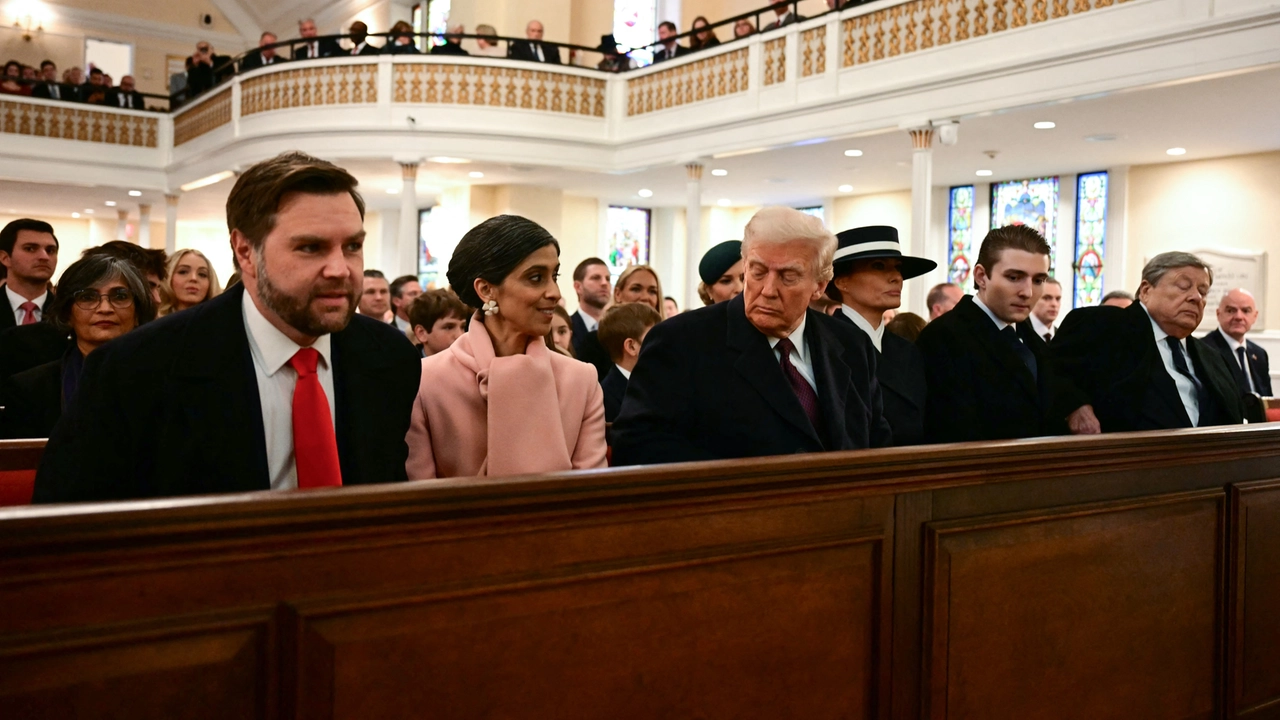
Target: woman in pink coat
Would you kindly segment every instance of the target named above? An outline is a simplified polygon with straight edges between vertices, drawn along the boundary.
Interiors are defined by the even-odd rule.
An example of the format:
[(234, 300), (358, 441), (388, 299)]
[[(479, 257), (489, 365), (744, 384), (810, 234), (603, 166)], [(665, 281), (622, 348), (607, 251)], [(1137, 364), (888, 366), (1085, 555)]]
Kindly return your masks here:
[(454, 253), (446, 276), (464, 303), (483, 311), (474, 315), (468, 331), (447, 350), (423, 360), (420, 386), (407, 439), (409, 454), (406, 468), (409, 480), (466, 476), (499, 476), (604, 467), (606, 454), (603, 396), (594, 367), (548, 350), (543, 339), (549, 331), (560, 296), (556, 281), (559, 270), (559, 244), (544, 228), (526, 218), (506, 215), (489, 219), (464, 235)]

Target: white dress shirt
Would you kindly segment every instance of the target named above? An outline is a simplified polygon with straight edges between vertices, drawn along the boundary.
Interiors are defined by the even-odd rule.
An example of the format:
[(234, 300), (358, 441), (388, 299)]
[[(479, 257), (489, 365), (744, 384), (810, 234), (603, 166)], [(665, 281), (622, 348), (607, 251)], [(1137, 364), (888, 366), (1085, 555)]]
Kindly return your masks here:
[(842, 305), (842, 313), (847, 317), (853, 321), (855, 325), (868, 335), (877, 352), (882, 352), (882, 341), (885, 330), (885, 324), (882, 319), (879, 328), (872, 328), (869, 322), (859, 313), (848, 305)]
[[(816, 392), (816, 383), (811, 354), (804, 340), (804, 335), (807, 318), (802, 318), (801, 323), (793, 333), (789, 336), (794, 348), (790, 356), (791, 362), (801, 375)], [(776, 349), (780, 338), (769, 337), (768, 341), (779, 363), (781, 363), (782, 357), (781, 352)]]
[[(1036, 335), (1047, 341), (1056, 335), (1056, 328), (1051, 326), (1047, 326), (1039, 320), (1034, 312), (1030, 317)], [(1045, 338), (1046, 333), (1050, 338)]]
[(623, 377), (629, 381), (631, 374), (632, 373), (621, 366), (615, 363), (615, 366), (619, 372)]
[[(270, 485), (273, 490), (297, 489), (297, 473), (294, 454), (293, 423), (293, 396), (298, 374), (288, 362), (301, 348), (265, 318), (249, 296), (243, 298), (243, 315), (257, 380), (265, 436)], [(330, 334), (320, 337), (312, 347), (319, 352), (317, 374), (329, 405), (330, 421), (334, 422), (335, 408)]]
[(393, 321), (396, 328), (407, 335), (411, 330), (411, 324), (406, 320), (404, 320), (397, 315), (393, 315)]
[[(15, 321), (16, 325), (22, 325), (25, 319), (25, 311), (21, 310), (20, 306), (29, 301), (15, 292), (6, 284), (5, 290)], [(38, 322), (43, 318), (43, 308), (48, 296), (47, 291), (31, 301), (37, 306), (34, 312), (35, 321)]]
[(1009, 326), (1012, 324), (1002, 320), (993, 313), (983, 302), (976, 293), (973, 297), (974, 302), (995, 324), (998, 331), (1003, 331), (1004, 328)]
[(1250, 392), (1256, 392), (1249, 363), (1249, 355), (1247, 342), (1238, 342), (1219, 327), (1218, 331), (1224, 338), (1230, 350), (1232, 361), (1235, 365), (1240, 366), (1238, 349), (1243, 347), (1245, 350), (1245, 364), (1243, 368), (1246, 377), (1248, 381), (1248, 388)]
[(578, 313), (585, 326), (587, 332), (592, 332), (598, 330), (599, 322), (597, 319), (579, 310)]
[[(1170, 336), (1151, 318), (1152, 327), (1156, 344), (1167, 372), (1174, 381), (1187, 414), (1193, 426), (1198, 426), (1200, 413), (1195, 383), (1189, 378), (1177, 370), (1173, 360), (1173, 352), (1165, 339)], [(1194, 376), (1195, 370), (1187, 346), (1186, 339), (1179, 340), (1189, 370)], [(1144, 304), (1142, 309), (1147, 310)]]

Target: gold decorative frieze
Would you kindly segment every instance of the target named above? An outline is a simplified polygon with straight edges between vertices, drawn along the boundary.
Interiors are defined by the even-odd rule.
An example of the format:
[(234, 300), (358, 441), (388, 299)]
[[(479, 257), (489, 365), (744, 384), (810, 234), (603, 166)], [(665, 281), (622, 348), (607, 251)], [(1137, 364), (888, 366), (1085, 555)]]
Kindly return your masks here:
[[(844, 19), (840, 24), (841, 66), (845, 68), (912, 53), (929, 48), (1007, 31), (1122, 3), (1128, 0), (915, 0)], [(819, 29), (802, 32), (802, 49), (805, 37)], [(808, 66), (802, 64), (802, 75), (809, 75)], [(767, 85), (769, 66), (766, 58), (765, 67)]]
[(353, 65), (334, 65), (291, 69), (262, 75), (245, 80), (241, 87), (241, 117), (263, 112), (302, 107), (359, 104), (372, 104), (377, 102), (377, 64), (370, 63)]
[(7, 134), (11, 134), (140, 147), (158, 147), (158, 118), (115, 112), (109, 110), (87, 109), (82, 105), (42, 104), (5, 100), (0, 100), (0, 130)]
[(697, 61), (627, 80), (627, 116), (634, 116), (744, 92), (749, 88), (748, 50), (743, 48)]
[(393, 99), (394, 103), (469, 105), (530, 110), (604, 118), (606, 80), (572, 74), (531, 69), (519, 69), (483, 65), (406, 63), (394, 65), (393, 82)]
[(199, 102), (195, 107), (190, 108), (174, 118), (174, 146), (178, 146), (231, 122), (231, 91), (229, 87)]
[(800, 37), (801, 57), (801, 77), (826, 74), (826, 27), (818, 27), (803, 32)]
[(785, 55), (786, 37), (765, 41), (763, 48), (763, 58), (764, 66), (763, 85), (768, 86), (786, 82)]

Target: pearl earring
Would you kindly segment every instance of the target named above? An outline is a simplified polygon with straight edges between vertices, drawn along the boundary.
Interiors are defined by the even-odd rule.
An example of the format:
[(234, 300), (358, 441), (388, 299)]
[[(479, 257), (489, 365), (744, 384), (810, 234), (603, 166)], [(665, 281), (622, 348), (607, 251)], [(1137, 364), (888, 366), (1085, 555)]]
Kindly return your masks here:
[(486, 316), (496, 316), (499, 312), (498, 303), (494, 300), (488, 300), (483, 304), (482, 308)]

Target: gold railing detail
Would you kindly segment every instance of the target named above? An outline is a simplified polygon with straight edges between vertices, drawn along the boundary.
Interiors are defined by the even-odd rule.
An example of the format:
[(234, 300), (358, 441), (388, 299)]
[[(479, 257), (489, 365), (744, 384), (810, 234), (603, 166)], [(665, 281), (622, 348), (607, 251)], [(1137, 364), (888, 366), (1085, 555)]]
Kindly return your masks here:
[(562, 73), (481, 65), (445, 64), (415, 64), (395, 64), (393, 78), (393, 103), (472, 105), (533, 110), (603, 118), (605, 113), (606, 80)]
[(4, 100), (0, 100), (0, 132), (11, 134), (130, 146), (155, 148), (158, 144), (158, 117), (134, 115), (67, 105), (51, 105)]
[(204, 100), (199, 104), (174, 118), (174, 147), (183, 144), (217, 128), (231, 123), (231, 90), (227, 88)]
[(627, 80), (627, 116), (635, 116), (705, 100), (713, 99), (746, 91), (749, 85), (748, 49), (741, 49)]
[(377, 102), (377, 64), (335, 65), (294, 69), (262, 75), (243, 81), (241, 88), (241, 117), (263, 112), (301, 107), (356, 104), (372, 104)]
[(785, 51), (786, 39), (783, 37), (765, 42), (763, 48), (763, 60), (764, 66), (763, 85), (768, 86), (786, 82), (785, 60), (786, 62)]
[(801, 77), (826, 74), (826, 26), (804, 31), (801, 35)]

